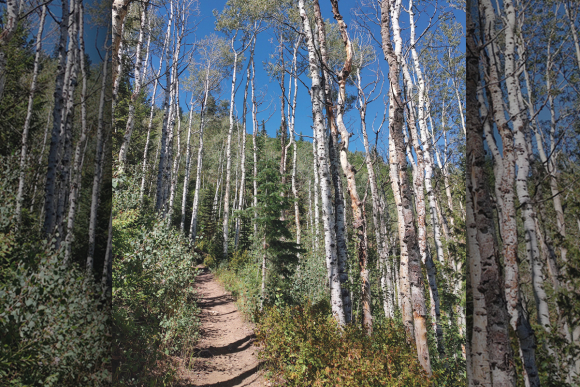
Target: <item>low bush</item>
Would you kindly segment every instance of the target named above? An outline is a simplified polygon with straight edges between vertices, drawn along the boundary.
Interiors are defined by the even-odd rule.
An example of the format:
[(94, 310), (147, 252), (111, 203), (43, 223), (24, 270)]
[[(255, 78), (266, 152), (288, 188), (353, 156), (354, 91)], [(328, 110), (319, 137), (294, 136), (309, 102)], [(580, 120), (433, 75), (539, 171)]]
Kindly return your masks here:
[(111, 332), (108, 302), (100, 302), (101, 287), (94, 282), (93, 278), (75, 265), (64, 264), (63, 249), (55, 252), (49, 245), (39, 253), (34, 268), (20, 263), (8, 282), (0, 286), (0, 339), (2, 346), (0, 353), (0, 377), (2, 385), (17, 386), (41, 385), (46, 386), (100, 386), (109, 384), (112, 376), (106, 366), (110, 360), (110, 342)]
[(171, 367), (168, 356), (175, 355), (189, 359), (199, 336), (199, 314), (193, 285), (197, 272), (195, 268), (197, 256), (191, 249), (188, 240), (175, 229), (169, 229), (166, 222), (158, 220), (151, 215), (152, 211), (140, 208), (134, 200), (138, 187), (133, 180), (128, 178), (118, 185), (113, 202), (114, 259), (113, 264), (113, 367), (114, 371), (113, 380), (116, 385), (140, 385), (153, 382), (170, 383), (172, 370), (160, 365), (165, 364)]
[(260, 319), (256, 334), (258, 343), (262, 348), (260, 355), (270, 373), (270, 377), (286, 385), (293, 386), (351, 386), (355, 387), (374, 386), (395, 386), (408, 387), (433, 385), (433, 380), (426, 375), (418, 362), (415, 348), (406, 343), (404, 327), (399, 323), (391, 322), (374, 325), (372, 336), (368, 337), (359, 326), (350, 325), (341, 330), (333, 319), (328, 302), (321, 302), (315, 305), (307, 302), (299, 306), (276, 306), (265, 309)]

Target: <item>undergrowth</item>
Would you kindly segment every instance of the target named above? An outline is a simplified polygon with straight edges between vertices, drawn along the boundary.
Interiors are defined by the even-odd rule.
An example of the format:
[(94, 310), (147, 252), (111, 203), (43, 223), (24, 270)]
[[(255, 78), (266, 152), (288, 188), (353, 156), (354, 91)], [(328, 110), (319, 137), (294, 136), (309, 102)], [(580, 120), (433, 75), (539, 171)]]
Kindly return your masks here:
[(146, 205), (141, 207), (138, 202), (138, 186), (136, 180), (127, 178), (121, 181), (114, 181), (115, 192), (113, 202), (114, 253), (113, 276), (113, 317), (114, 337), (113, 354), (114, 384), (119, 386), (148, 385), (171, 385), (175, 371), (172, 367), (171, 355), (190, 359), (199, 336), (199, 309), (196, 303), (196, 296), (193, 286), (197, 274), (195, 253), (191, 250), (187, 240), (177, 230), (168, 228), (166, 223), (156, 219)]

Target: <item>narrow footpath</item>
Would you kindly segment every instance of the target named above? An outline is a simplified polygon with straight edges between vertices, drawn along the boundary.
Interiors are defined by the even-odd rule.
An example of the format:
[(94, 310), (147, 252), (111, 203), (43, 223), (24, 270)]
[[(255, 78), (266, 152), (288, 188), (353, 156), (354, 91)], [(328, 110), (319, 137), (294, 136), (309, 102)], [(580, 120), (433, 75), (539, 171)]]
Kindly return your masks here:
[(228, 387), (238, 386), (243, 387), (258, 387), (267, 386), (259, 367), (259, 362), (257, 358), (257, 349), (253, 344), (255, 336), (252, 325), (244, 320), (242, 314), (237, 309), (231, 296), (214, 278), (213, 274), (207, 270), (196, 278), (196, 287), (199, 299), (198, 304), (202, 310), (201, 315), (201, 337), (197, 346), (199, 353), (194, 366), (188, 370), (181, 369), (176, 376), (181, 386)]

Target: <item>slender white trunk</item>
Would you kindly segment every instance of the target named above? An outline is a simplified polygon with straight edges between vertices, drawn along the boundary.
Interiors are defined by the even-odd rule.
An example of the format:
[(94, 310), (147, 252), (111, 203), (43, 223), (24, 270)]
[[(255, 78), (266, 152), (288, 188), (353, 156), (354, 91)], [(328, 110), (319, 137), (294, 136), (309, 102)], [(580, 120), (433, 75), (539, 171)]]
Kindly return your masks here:
[(89, 226), (89, 244), (86, 264), (87, 270), (92, 270), (93, 266), (93, 261), (95, 246), (95, 241), (97, 221), (97, 212), (99, 204), (99, 197), (101, 180), (103, 165), (103, 131), (104, 122), (103, 118), (104, 114), (105, 99), (107, 80), (107, 64), (109, 52), (107, 49), (103, 63), (100, 99), (99, 104), (99, 109), (97, 126), (96, 151), (94, 166), (94, 171), (91, 202)]
[[(166, 168), (168, 133), (168, 124), (171, 117), (173, 104), (170, 100), (172, 93), (172, 84), (170, 74), (170, 54), (168, 49), (167, 52), (167, 61), (165, 71), (166, 84), (165, 91), (165, 95), (163, 107), (164, 112), (159, 151), (159, 159), (157, 175), (156, 194), (156, 201), (155, 208), (157, 212), (161, 212), (164, 202), (163, 192), (164, 184), (164, 172)], [(174, 13), (173, 8), (173, 2), (170, 2), (170, 16), (167, 30), (169, 36)]]
[(82, 78), (81, 101), (81, 132), (76, 147), (74, 155), (73, 168), (71, 172), (69, 199), (69, 209), (67, 219), (67, 226), (65, 253), (65, 263), (70, 260), (74, 238), (73, 232), (78, 202), (78, 197), (81, 187), (82, 168), (86, 149), (87, 135), (87, 117), (86, 109), (87, 87), (87, 79), (85, 57), (84, 26), (84, 9), (82, 1), (77, 0), (80, 48), (77, 53), (80, 59), (80, 63)]
[(112, 284), (112, 236), (113, 232), (112, 221), (112, 209), (111, 211), (108, 229), (108, 238), (106, 251), (102, 274), (102, 279), (101, 284), (103, 293), (103, 297), (111, 296)]
[(147, 18), (147, 9), (148, 3), (146, 2), (142, 8), (140, 26), (135, 56), (134, 75), (134, 82), (133, 93), (130, 99), (125, 132), (118, 156), (119, 166), (119, 170), (123, 172), (124, 171), (127, 157), (128, 147), (129, 147), (135, 122), (135, 103), (140, 94), (142, 77), (141, 76), (141, 68), (142, 64), (141, 53), (143, 45), (143, 37), (145, 29), (145, 23)]
[(36, 42), (34, 66), (32, 80), (29, 94), (27, 111), (22, 136), (22, 144), (20, 160), (19, 182), (16, 200), (16, 208), (15, 212), (16, 218), (16, 227), (19, 228), (21, 221), (21, 214), (26, 173), (25, 172), (28, 147), (28, 136), (32, 114), (34, 98), (37, 84), (37, 79), (39, 71), (40, 56), (42, 45), (42, 35), (44, 28), (47, 10), (46, 4), (42, 6), (41, 17), (39, 23), (39, 27), (36, 38)]
[(335, 219), (332, 201), (330, 168), (328, 164), (324, 125), (323, 120), (321, 98), (324, 92), (321, 87), (318, 62), (316, 55), (314, 43), (315, 39), (311, 29), (309, 19), (304, 8), (304, 0), (299, 0), (298, 6), (305, 35), (305, 40), (308, 48), (309, 68), (312, 85), (310, 92), (311, 96), (315, 136), (317, 140), (317, 156), (320, 168), (321, 186), (322, 195), (326, 261), (330, 288), (332, 313), (340, 326), (344, 325), (345, 321), (338, 266), (338, 259), (336, 251)]
[(184, 180), (183, 185), (183, 189), (181, 211), (181, 218), (180, 229), (182, 234), (186, 233), (185, 232), (185, 225), (186, 203), (190, 175), (191, 155), (191, 148), (190, 144), (191, 140), (191, 130), (193, 113), (193, 109), (194, 93), (192, 95), (190, 102), (190, 109), (188, 121), (188, 129), (186, 149), (186, 160)]
[(257, 113), (257, 104), (255, 94), (255, 85), (254, 81), (255, 77), (255, 69), (253, 55), (250, 55), (251, 69), (251, 89), (252, 111), (253, 135), (252, 133), (253, 151), (253, 197), (254, 217), (254, 237), (257, 237), (257, 224), (256, 222), (257, 214), (256, 210), (257, 206), (257, 139), (258, 130)]
[(53, 116), (53, 127), (52, 127), (50, 148), (47, 162), (48, 166), (46, 175), (45, 188), (44, 222), (43, 227), (44, 234), (48, 237), (52, 236), (56, 220), (56, 212), (55, 201), (58, 196), (56, 189), (57, 169), (59, 161), (59, 148), (61, 128), (64, 108), (64, 88), (65, 82), (67, 53), (66, 46), (68, 32), (69, 18), (69, 8), (67, 0), (62, 0), (62, 7), (60, 29), (60, 36), (58, 46), (58, 62), (57, 75), (55, 81)]
[[(143, 160), (142, 167), (142, 174), (140, 190), (140, 203), (143, 203), (147, 170), (147, 160), (151, 129), (152, 129), (154, 115), (156, 94), (159, 83), (159, 76), (160, 76), (167, 47), (168, 47), (170, 36), (170, 24), (169, 25), (165, 37), (161, 55), (160, 54), (159, 68), (156, 74), (155, 72), (154, 79), (155, 77), (153, 91), (151, 99), (151, 105), (148, 124), (148, 128), (146, 142), (144, 150)], [(157, 156), (157, 154), (153, 162), (155, 163)]]
[(201, 105), (200, 116), (199, 143), (196, 172), (196, 179), (194, 197), (192, 208), (192, 215), (190, 229), (190, 242), (195, 244), (197, 233), (197, 220), (199, 208), (199, 204), (201, 183), (201, 175), (203, 160), (203, 149), (204, 143), (203, 139), (204, 129), (204, 115), (208, 97), (209, 95), (209, 87), (210, 67), (209, 64), (206, 70), (206, 75), (204, 93), (204, 98)]
[(315, 231), (314, 235), (315, 239), (315, 254), (318, 254), (319, 250), (319, 237), (320, 232), (319, 205), (319, 195), (318, 190), (320, 186), (319, 179), (318, 166), (318, 162), (316, 154), (316, 136), (313, 139), (313, 154), (314, 188), (314, 227)]
[[(245, 188), (246, 168), (245, 164), (246, 156), (246, 138), (247, 134), (246, 125), (247, 105), (248, 89), (250, 77), (250, 64), (248, 64), (246, 75), (246, 82), (244, 92), (243, 106), (242, 127), (242, 134), (241, 159), (240, 163), (241, 173), (238, 203), (238, 208), (239, 210), (243, 209), (244, 198)], [(236, 220), (235, 241), (235, 248), (238, 249), (239, 237), (240, 233), (241, 221), (239, 215)], [(253, 46), (252, 48), (251, 55), (253, 55)]]
[(235, 50), (234, 45), (237, 32), (232, 39), (231, 43), (231, 47), (234, 54), (234, 61), (231, 87), (230, 100), (229, 125), (226, 147), (226, 172), (224, 202), (223, 236), (223, 250), (224, 258), (227, 258), (229, 237), (229, 202), (230, 190), (231, 168), (231, 140), (233, 131), (234, 119), (234, 106), (235, 88), (237, 72), (238, 58), (239, 53)]

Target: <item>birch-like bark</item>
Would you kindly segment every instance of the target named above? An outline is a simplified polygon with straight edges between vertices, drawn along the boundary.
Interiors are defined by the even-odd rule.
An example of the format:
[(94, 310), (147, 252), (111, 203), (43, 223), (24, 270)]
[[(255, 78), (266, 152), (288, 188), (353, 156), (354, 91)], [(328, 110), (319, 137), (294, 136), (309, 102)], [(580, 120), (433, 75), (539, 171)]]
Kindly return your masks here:
[(85, 58), (84, 25), (84, 9), (82, 1), (77, 0), (79, 31), (80, 48), (77, 53), (80, 59), (81, 74), (82, 78), (81, 99), (81, 132), (75, 149), (73, 165), (70, 182), (69, 195), (69, 209), (67, 219), (67, 229), (65, 242), (65, 256), (64, 261), (67, 262), (70, 260), (74, 238), (73, 230), (77, 211), (78, 197), (81, 187), (82, 168), (86, 149), (87, 135), (87, 114), (86, 109), (87, 87), (87, 78)]
[[(350, 293), (344, 285), (348, 279), (348, 275), (346, 271), (347, 257), (346, 223), (345, 220), (346, 216), (344, 204), (344, 195), (341, 178), (339, 173), (340, 169), (339, 163), (338, 138), (339, 135), (334, 115), (331, 88), (331, 77), (327, 70), (328, 59), (327, 50), (325, 24), (320, 11), (318, 0), (314, 0), (315, 21), (317, 29), (318, 45), (320, 65), (322, 70), (321, 75), (321, 82), (323, 94), (320, 97), (326, 109), (327, 120), (331, 134), (328, 138), (328, 154), (330, 162), (330, 169), (334, 191), (335, 225), (336, 248), (337, 252), (339, 276), (341, 285), (341, 292), (343, 300), (343, 306), (345, 314), (345, 322), (349, 324), (352, 314), (352, 302), (350, 298)], [(314, 43), (316, 49), (316, 40)]]
[(5, 10), (6, 20), (0, 35), (0, 99), (2, 99), (5, 85), (6, 75), (6, 54), (3, 46), (7, 44), (11, 39), (17, 27), (19, 13), (20, 13), (21, 0), (7, 0), (6, 2), (6, 12)]
[(174, 158), (173, 162), (173, 166), (171, 172), (171, 176), (170, 193), (168, 215), (170, 221), (174, 210), (174, 206), (175, 194), (177, 184), (178, 174), (182, 152), (181, 151), (181, 117), (179, 113), (179, 78), (176, 77), (175, 98), (175, 105), (174, 109), (177, 120), (177, 157)]
[[(159, 77), (161, 73), (163, 62), (169, 42), (170, 36), (170, 27), (171, 23), (169, 23), (165, 36), (164, 42), (161, 54), (159, 58), (159, 68), (157, 72), (154, 76), (154, 86), (152, 95), (151, 100), (151, 105), (148, 124), (148, 128), (146, 141), (143, 158), (141, 183), (140, 190), (140, 203), (143, 203), (147, 170), (147, 161), (148, 151), (150, 140), (150, 135), (153, 123), (154, 114), (155, 106), (155, 100), (158, 84), (159, 86)], [(155, 162), (157, 158), (157, 154), (156, 156), (153, 162)]]
[(22, 136), (22, 145), (20, 159), (20, 163), (19, 182), (16, 200), (16, 208), (15, 212), (16, 218), (16, 228), (20, 228), (21, 218), (21, 214), (23, 199), (25, 179), (26, 175), (25, 171), (26, 165), (26, 161), (28, 150), (28, 137), (32, 115), (34, 96), (36, 91), (38, 74), (39, 72), (40, 57), (42, 45), (42, 38), (47, 10), (47, 4), (43, 5), (39, 23), (39, 27), (36, 38), (35, 56), (32, 80), (29, 94), (27, 110)]
[[(296, 181), (297, 163), (297, 145), (295, 137), (295, 117), (296, 111), (297, 89), (297, 52), (303, 37), (300, 34), (294, 46), (292, 66), (293, 72), (291, 79), (293, 78), (294, 82), (294, 91), (292, 104), (289, 103), (289, 108), (292, 112), (289, 118), (290, 132), (290, 142), (293, 146), (292, 175), (291, 179), (292, 185), (292, 190), (294, 198), (294, 210), (296, 230), (296, 243), (301, 244), (301, 227), (298, 198), (298, 193)], [(310, 189), (309, 194), (310, 196)]]
[[(168, 49), (167, 52), (167, 61), (165, 71), (166, 84), (163, 108), (164, 112), (159, 151), (159, 159), (157, 175), (156, 194), (156, 203), (155, 208), (157, 212), (161, 212), (162, 208), (164, 205), (163, 195), (164, 181), (164, 171), (166, 168), (166, 158), (168, 138), (168, 125), (172, 112), (173, 103), (170, 101), (172, 94), (172, 84), (170, 76), (170, 54)], [(171, 30), (171, 26), (174, 14), (173, 6), (173, 2), (170, 2), (170, 15), (167, 30), (169, 35)]]
[(333, 15), (338, 24), (341, 36), (346, 52), (346, 58), (343, 67), (338, 75), (339, 90), (337, 102), (337, 115), (336, 120), (338, 129), (341, 137), (340, 152), (340, 161), (343, 172), (346, 176), (349, 195), (351, 200), (351, 204), (353, 216), (353, 228), (357, 242), (357, 249), (361, 280), (361, 302), (363, 315), (362, 324), (369, 336), (372, 332), (371, 297), (368, 264), (368, 257), (366, 241), (366, 220), (364, 216), (364, 206), (360, 199), (357, 191), (355, 175), (356, 171), (348, 160), (348, 151), (350, 135), (344, 123), (344, 117), (346, 97), (346, 82), (350, 74), (352, 67), (353, 48), (347, 30), (347, 26), (339, 12), (337, 0), (331, 0)]
[(426, 100), (425, 96), (426, 94), (425, 82), (422, 73), (418, 55), (415, 46), (415, 25), (412, 0), (410, 0), (409, 11), (411, 35), (411, 39), (410, 43), (414, 66), (415, 73), (417, 77), (419, 89), (418, 120), (425, 164), (425, 177), (424, 182), (427, 195), (429, 202), (429, 208), (433, 230), (433, 234), (437, 255), (436, 257), (439, 262), (443, 262), (444, 258), (443, 247), (441, 240), (439, 220), (435, 208), (435, 194), (432, 187), (433, 161), (431, 157), (431, 149), (430, 142), (428, 138), (428, 131), (425, 112)]
[(479, 78), (479, 51), (475, 44), (475, 25), (472, 20), (471, 10), (467, 13), (466, 104), (466, 152), (467, 160), (466, 189), (466, 218), (468, 258), (473, 302), (473, 325), (468, 362), (471, 362), (471, 378), (468, 382), (470, 386), (495, 386), (510, 387), (516, 384), (513, 356), (509, 339), (508, 316), (502, 279), (499, 268), (499, 253), (496, 240), (492, 206), (486, 183), (488, 181), (485, 169), (485, 153), (483, 139), (485, 123), (480, 122), (479, 101), (475, 91), (480, 87)]
[(99, 204), (99, 199), (101, 180), (103, 165), (103, 153), (104, 112), (107, 78), (107, 65), (109, 53), (107, 49), (103, 63), (99, 107), (97, 126), (96, 151), (94, 166), (94, 174), (93, 178), (89, 226), (89, 234), (88, 253), (86, 263), (87, 270), (92, 270), (93, 268), (97, 221), (97, 212)]
[(257, 222), (256, 224), (257, 212), (256, 210), (257, 206), (257, 138), (258, 131), (257, 112), (257, 103), (255, 93), (255, 85), (254, 81), (255, 77), (255, 69), (253, 57), (253, 51), (250, 56), (251, 72), (251, 89), (252, 111), (252, 116), (253, 132), (252, 136), (253, 148), (253, 197), (254, 217), (254, 237), (257, 238)]
[[(501, 216), (504, 264), (505, 270), (505, 285), (506, 299), (512, 327), (518, 336), (524, 368), (524, 379), (529, 386), (539, 386), (539, 377), (535, 360), (535, 340), (534, 333), (522, 310), (519, 285), (519, 272), (517, 252), (518, 245), (517, 236), (517, 227), (514, 188), (515, 178), (515, 162), (516, 150), (514, 144), (514, 134), (510, 128), (506, 119), (503, 107), (503, 92), (499, 83), (502, 78), (498, 72), (501, 51), (495, 40), (496, 36), (492, 35), (496, 16), (490, 0), (481, 0), (479, 4), (480, 11), (485, 21), (484, 27), (485, 41), (490, 43), (490, 62), (487, 68), (489, 79), (486, 85), (490, 93), (493, 116), (502, 140), (503, 152), (503, 157), (495, 162), (502, 165), (502, 172), (501, 177), (496, 176), (496, 190), (501, 198), (502, 206), (502, 212)], [(512, 29), (515, 24), (515, 11), (512, 4), (509, 0), (504, 5), (507, 24), (506, 28), (505, 73), (506, 83), (509, 91), (508, 100), (512, 104), (516, 98), (516, 79), (514, 66), (515, 42)], [(516, 99), (514, 107), (510, 106), (510, 114), (520, 114)], [(494, 142), (493, 138), (486, 133), (487, 143)], [(514, 124), (514, 129), (518, 132), (520, 124)]]
[(102, 273), (102, 277), (101, 284), (103, 297), (111, 297), (112, 289), (112, 236), (113, 232), (112, 221), (112, 209), (111, 211), (108, 229), (108, 238), (104, 264)]
[(316, 153), (316, 136), (313, 139), (313, 160), (314, 190), (314, 226), (315, 254), (318, 254), (319, 250), (319, 237), (320, 231), (319, 206), (319, 195), (318, 190), (319, 186), (319, 182), (318, 163)]
[[(416, 343), (419, 362), (428, 375), (432, 375), (429, 351), (427, 344), (426, 316), (419, 248), (415, 231), (410, 186), (407, 175), (407, 166), (403, 136), (404, 108), (401, 98), (401, 92), (399, 84), (399, 78), (401, 62), (402, 40), (400, 35), (399, 18), (401, 4), (400, 0), (382, 0), (381, 5), (381, 26), (382, 46), (385, 57), (389, 65), (389, 122), (390, 164), (392, 180), (392, 186), (398, 209), (398, 224), (401, 249), (401, 288), (405, 288), (403, 299), (403, 317), (408, 333), (412, 333)], [(392, 27), (395, 48), (392, 47), (389, 27)], [(414, 325), (412, 330), (410, 324)]]
[[(203, 138), (204, 130), (204, 115), (208, 97), (209, 97), (209, 87), (210, 65), (208, 62), (208, 66), (206, 69), (206, 75), (203, 100), (201, 104), (200, 115), (199, 144), (197, 161), (196, 172), (196, 181), (193, 204), (192, 207), (192, 216), (190, 228), (190, 233), (189, 237), (192, 243), (196, 243), (197, 229), (197, 220), (199, 208), (199, 203), (201, 183), (201, 176), (203, 160), (203, 150), (204, 142)], [(216, 192), (217, 194), (217, 187)]]
[(72, 22), (69, 29), (69, 43), (67, 57), (67, 69), (65, 75), (65, 83), (64, 92), (66, 104), (63, 114), (64, 119), (61, 126), (61, 141), (59, 146), (62, 156), (59, 164), (58, 185), (58, 195), (55, 227), (56, 247), (58, 248), (64, 236), (65, 230), (65, 213), (69, 200), (69, 185), (71, 178), (71, 163), (73, 143), (73, 127), (75, 111), (74, 95), (77, 83), (79, 60), (78, 44), (79, 12), (79, 4), (75, 1), (70, 1)]
[[(240, 189), (238, 200), (238, 208), (240, 211), (243, 207), (245, 189), (246, 167), (245, 168), (246, 152), (246, 125), (247, 105), (248, 89), (250, 77), (250, 68), (248, 63), (246, 75), (246, 80), (244, 92), (242, 120), (242, 138), (240, 167), (241, 169), (240, 185)], [(240, 233), (241, 221), (239, 215), (236, 220), (235, 239), (235, 248), (238, 249), (239, 237)], [(251, 55), (253, 55), (253, 46), (251, 50)]]
[[(425, 178), (424, 171), (427, 170), (424, 159), (425, 152), (423, 152), (417, 131), (417, 123), (415, 117), (415, 107), (413, 103), (414, 96), (407, 95), (408, 104), (407, 107), (407, 122), (411, 138), (411, 142), (416, 155), (416, 167), (413, 171), (415, 189), (414, 189), (418, 231), (417, 237), (421, 256), (421, 260), (426, 269), (428, 278), (430, 299), (432, 324), (436, 337), (438, 350), (441, 355), (444, 355), (443, 335), (443, 331), (440, 325), (440, 301), (436, 278), (437, 271), (428, 247), (427, 238), (426, 211), (424, 191), (425, 185)], [(403, 73), (406, 89), (408, 93), (413, 90), (413, 83), (405, 60), (403, 58), (402, 65)], [(412, 154), (409, 160), (413, 161)]]
[(343, 300), (341, 292), (341, 284), (338, 267), (338, 260), (336, 250), (335, 217), (332, 201), (330, 169), (328, 163), (327, 156), (326, 141), (324, 141), (325, 131), (323, 120), (321, 101), (320, 97), (324, 95), (322, 88), (319, 67), (314, 44), (315, 38), (310, 26), (309, 18), (304, 8), (304, 0), (299, 0), (298, 6), (302, 22), (305, 39), (308, 48), (309, 68), (312, 85), (310, 92), (312, 107), (314, 130), (317, 141), (317, 155), (320, 171), (323, 211), (326, 261), (330, 291), (332, 313), (340, 327), (345, 325), (345, 313), (343, 307)]
[(112, 83), (115, 84), (119, 76), (119, 72), (118, 70), (120, 63), (119, 53), (121, 49), (123, 32), (125, 20), (128, 10), (129, 3), (133, 0), (113, 0), (112, 7), (112, 31), (113, 39), (112, 58), (113, 62), (112, 66), (113, 70), (112, 75)]
[(185, 173), (184, 177), (182, 199), (181, 212), (181, 216), (180, 229), (182, 234), (186, 233), (185, 232), (185, 225), (186, 203), (190, 175), (191, 155), (191, 148), (190, 144), (191, 140), (191, 128), (192, 124), (193, 112), (194, 93), (193, 92), (190, 102), (190, 109), (188, 121), (188, 130), (186, 148), (186, 158)]
[(51, 140), (47, 162), (48, 166), (46, 175), (45, 188), (44, 222), (43, 227), (44, 236), (51, 237), (53, 232), (56, 220), (56, 210), (55, 201), (57, 197), (56, 186), (57, 170), (59, 159), (59, 150), (60, 136), (64, 107), (64, 90), (67, 53), (66, 48), (69, 20), (69, 8), (67, 0), (62, 0), (62, 19), (60, 23), (60, 36), (58, 46), (58, 64), (55, 82), (53, 117), (53, 125), (51, 135)]
[(134, 127), (135, 103), (140, 93), (142, 77), (141, 76), (141, 70), (142, 62), (141, 53), (143, 45), (143, 38), (145, 30), (145, 23), (148, 18), (147, 11), (148, 3), (145, 3), (142, 10), (141, 15), (140, 26), (136, 49), (135, 55), (134, 76), (134, 83), (133, 92), (130, 99), (125, 132), (120, 148), (118, 159), (119, 163), (119, 171), (124, 173), (127, 156), (128, 148), (129, 147)]
[(231, 48), (234, 54), (232, 82), (230, 97), (229, 128), (226, 146), (226, 168), (225, 191), (223, 200), (224, 204), (223, 235), (223, 250), (224, 258), (227, 258), (229, 237), (229, 202), (230, 190), (231, 168), (231, 140), (233, 131), (234, 119), (234, 106), (235, 88), (237, 72), (238, 58), (239, 52), (235, 49), (234, 45), (237, 34), (237, 30), (236, 33), (232, 38), (231, 43)]

